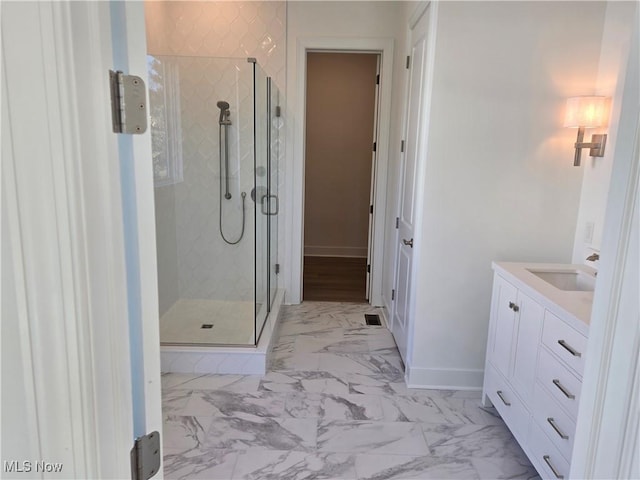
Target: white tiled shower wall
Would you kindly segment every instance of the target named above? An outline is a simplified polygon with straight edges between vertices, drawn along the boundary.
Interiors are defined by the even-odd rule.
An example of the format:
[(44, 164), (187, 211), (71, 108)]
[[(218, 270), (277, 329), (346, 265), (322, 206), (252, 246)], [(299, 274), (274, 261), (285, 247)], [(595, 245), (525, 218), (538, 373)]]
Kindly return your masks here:
[[(234, 300), (253, 300), (254, 278), (254, 205), (249, 196), (253, 183), (252, 138), (249, 117), (243, 114), (251, 102), (243, 67), (250, 68), (245, 59), (253, 56), (279, 89), (283, 91), (285, 74), (285, 42), (286, 2), (149, 2), (145, 3), (148, 54), (196, 57), (234, 57), (241, 60), (236, 67), (235, 62), (182, 57), (180, 64), (183, 170), (183, 181), (156, 189), (159, 270), (160, 310), (161, 315), (179, 298), (204, 298)], [(223, 203), (225, 234), (233, 240), (237, 237), (242, 216), (240, 191), (246, 192), (246, 236), (237, 246), (230, 246), (223, 242), (218, 231), (220, 188), (218, 153), (218, 100), (226, 100), (231, 104), (230, 161), (232, 199)], [(285, 129), (280, 128), (280, 138), (276, 147), (280, 166), (284, 151), (282, 135)]]

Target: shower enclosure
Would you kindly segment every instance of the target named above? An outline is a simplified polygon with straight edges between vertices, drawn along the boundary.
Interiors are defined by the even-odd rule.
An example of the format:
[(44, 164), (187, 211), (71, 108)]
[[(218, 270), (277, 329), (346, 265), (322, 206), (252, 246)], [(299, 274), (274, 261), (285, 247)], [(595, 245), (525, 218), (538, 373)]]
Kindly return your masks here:
[(274, 301), (277, 284), (278, 160), (280, 122), (279, 113), (279, 92), (254, 59), (241, 59), (153, 55), (148, 57), (148, 64), (155, 192), (161, 344), (166, 345), (211, 346), (256, 346)]

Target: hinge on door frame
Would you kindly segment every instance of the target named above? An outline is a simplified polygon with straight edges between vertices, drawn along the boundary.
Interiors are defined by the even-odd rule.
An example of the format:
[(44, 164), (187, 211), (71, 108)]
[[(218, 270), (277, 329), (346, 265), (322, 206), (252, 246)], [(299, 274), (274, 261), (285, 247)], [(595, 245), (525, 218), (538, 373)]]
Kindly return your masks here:
[(377, 74), (376, 77), (376, 85), (379, 85), (380, 81), (380, 74)]
[(370, 206), (369, 212), (370, 210), (370, 214), (373, 214), (374, 212), (374, 207), (372, 203)]
[(399, 217), (396, 217), (395, 228), (398, 229), (399, 227)]
[(395, 289), (392, 289), (391, 300), (395, 300)]
[(134, 445), (130, 453), (132, 480), (147, 480), (153, 477), (159, 470), (161, 462), (160, 451), (160, 436), (159, 432), (155, 431), (152, 433), (139, 437), (134, 441)]
[(280, 264), (275, 264), (275, 273), (278, 274), (280, 273)]
[(377, 150), (377, 142), (374, 142), (373, 145), (373, 152), (376, 152)]
[(276, 106), (275, 109), (275, 116), (277, 117), (281, 117), (281, 108), (280, 106)]
[(409, 54), (406, 58), (406, 69), (409, 69), (410, 67), (410, 58)]
[(405, 144), (405, 140), (401, 140), (401, 148), (400, 150), (402, 154), (404, 152)]
[(369, 263), (367, 266), (367, 273), (370, 273), (371, 271), (371, 266)]
[(114, 133), (137, 134), (143, 134), (147, 129), (147, 108), (145, 84), (141, 77), (130, 75), (124, 75), (122, 71), (117, 71), (109, 70), (110, 91), (111, 95), (112, 123), (112, 129)]

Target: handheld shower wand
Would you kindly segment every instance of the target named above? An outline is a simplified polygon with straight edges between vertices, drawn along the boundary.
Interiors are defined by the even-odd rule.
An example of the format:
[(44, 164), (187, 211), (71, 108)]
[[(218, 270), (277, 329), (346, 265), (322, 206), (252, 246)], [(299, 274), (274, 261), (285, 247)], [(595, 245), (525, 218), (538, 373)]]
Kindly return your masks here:
[(218, 101), (217, 106), (220, 110), (219, 125), (231, 125), (231, 121), (229, 120), (230, 112), (230, 106), (228, 102), (224, 101)]
[[(221, 100), (217, 102), (217, 106), (220, 110), (219, 123), (219, 151), (220, 173), (220, 195), (222, 195), (222, 180), (223, 159), (224, 157), (224, 175), (225, 191), (224, 198), (229, 201), (232, 197), (229, 186), (230, 179), (229, 172), (229, 128), (232, 124), (230, 118), (230, 106), (228, 102)], [(222, 199), (220, 199), (219, 208), (219, 230), (222, 238), (228, 245), (235, 245), (239, 243), (244, 236), (245, 226), (245, 203), (246, 193), (241, 191), (242, 207), (242, 229), (239, 237), (234, 241), (227, 239), (224, 234), (222, 224)], [(224, 156), (223, 149), (222, 138), (224, 130)]]
[[(230, 112), (230, 106), (228, 102), (222, 100), (217, 102), (217, 106), (220, 110), (219, 123), (219, 139), (220, 157), (222, 157), (222, 131), (224, 126), (224, 153), (225, 175), (225, 193), (224, 198), (228, 200), (232, 198), (229, 189), (229, 154), (228, 150), (229, 146), (228, 137), (228, 127), (233, 123), (229, 120)], [(220, 172), (221, 176), (222, 172)]]

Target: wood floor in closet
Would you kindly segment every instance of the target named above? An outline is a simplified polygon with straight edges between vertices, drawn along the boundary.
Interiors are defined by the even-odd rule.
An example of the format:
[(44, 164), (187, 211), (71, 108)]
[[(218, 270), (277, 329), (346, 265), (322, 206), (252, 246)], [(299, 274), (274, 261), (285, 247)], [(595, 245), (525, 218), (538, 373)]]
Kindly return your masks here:
[(304, 256), (303, 300), (312, 301), (353, 302), (366, 302), (365, 294), (366, 286), (366, 258)]

